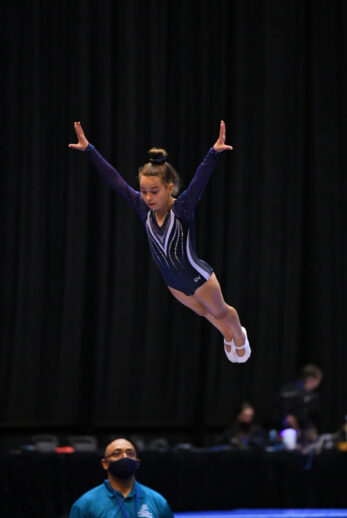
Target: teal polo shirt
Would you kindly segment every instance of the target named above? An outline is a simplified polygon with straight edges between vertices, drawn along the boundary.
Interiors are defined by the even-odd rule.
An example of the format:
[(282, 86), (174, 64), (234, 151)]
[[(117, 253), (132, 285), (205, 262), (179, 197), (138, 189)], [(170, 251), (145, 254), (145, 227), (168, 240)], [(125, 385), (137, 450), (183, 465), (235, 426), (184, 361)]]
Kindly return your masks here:
[(121, 492), (117, 491), (118, 500), (108, 480), (105, 480), (104, 483), (90, 490), (82, 495), (73, 505), (70, 512), (69, 518), (169, 518), (173, 518), (173, 514), (165, 498), (157, 492), (135, 481), (132, 491), (124, 498)]

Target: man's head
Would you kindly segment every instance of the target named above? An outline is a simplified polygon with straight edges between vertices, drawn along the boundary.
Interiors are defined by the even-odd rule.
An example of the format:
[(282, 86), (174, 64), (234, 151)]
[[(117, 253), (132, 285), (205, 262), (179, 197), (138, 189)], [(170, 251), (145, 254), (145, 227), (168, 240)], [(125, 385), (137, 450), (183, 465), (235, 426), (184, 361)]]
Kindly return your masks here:
[(321, 369), (315, 365), (311, 364), (307, 364), (302, 368), (301, 375), (301, 379), (303, 383), (305, 390), (310, 391), (310, 392), (314, 390), (319, 386), (321, 382), (323, 377), (323, 373)]
[(104, 469), (108, 472), (109, 476), (118, 479), (129, 479), (134, 475), (140, 464), (140, 461), (137, 457), (135, 446), (128, 440), (124, 438), (117, 438), (110, 443), (106, 448), (104, 457), (101, 462)]
[(236, 418), (238, 422), (247, 423), (252, 423), (254, 418), (254, 414), (255, 412), (253, 407), (250, 403), (246, 402), (243, 402), (236, 410)]

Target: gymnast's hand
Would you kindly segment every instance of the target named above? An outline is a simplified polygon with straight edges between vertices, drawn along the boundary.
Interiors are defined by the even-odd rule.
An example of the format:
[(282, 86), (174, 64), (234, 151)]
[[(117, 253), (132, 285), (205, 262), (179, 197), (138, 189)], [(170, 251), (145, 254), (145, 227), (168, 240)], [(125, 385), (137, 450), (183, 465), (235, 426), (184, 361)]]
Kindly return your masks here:
[(225, 124), (223, 120), (222, 120), (220, 124), (220, 128), (218, 140), (216, 142), (213, 147), (215, 151), (220, 152), (227, 150), (232, 150), (233, 148), (232, 146), (228, 145), (225, 144), (226, 135)]
[(74, 149), (82, 151), (85, 151), (89, 144), (88, 140), (87, 139), (81, 126), (80, 122), (74, 122), (74, 127), (78, 141), (78, 143), (74, 144), (69, 144), (68, 147)]

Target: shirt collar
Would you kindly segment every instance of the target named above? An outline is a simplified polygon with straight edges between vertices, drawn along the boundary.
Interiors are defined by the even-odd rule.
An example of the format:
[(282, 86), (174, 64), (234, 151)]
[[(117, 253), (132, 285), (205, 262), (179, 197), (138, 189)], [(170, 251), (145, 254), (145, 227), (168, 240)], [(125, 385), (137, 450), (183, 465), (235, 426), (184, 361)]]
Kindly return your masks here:
[[(133, 487), (131, 491), (127, 496), (126, 498), (130, 498), (135, 497), (136, 491), (137, 488), (138, 498), (143, 498), (143, 493), (141, 487), (141, 486), (135, 479)], [(115, 497), (114, 489), (112, 487), (108, 479), (104, 479), (104, 484), (108, 492), (110, 497), (113, 498)], [(118, 494), (124, 498), (121, 492), (117, 491)]]

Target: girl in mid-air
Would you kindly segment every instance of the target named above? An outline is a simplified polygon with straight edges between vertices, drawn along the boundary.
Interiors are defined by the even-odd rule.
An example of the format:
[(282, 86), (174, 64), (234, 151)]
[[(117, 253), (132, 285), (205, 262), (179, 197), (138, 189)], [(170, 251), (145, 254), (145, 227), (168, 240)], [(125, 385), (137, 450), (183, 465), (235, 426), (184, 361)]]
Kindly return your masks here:
[(241, 326), (237, 311), (224, 301), (220, 285), (211, 266), (197, 256), (195, 240), (195, 226), (194, 211), (221, 152), (233, 149), (230, 145), (225, 145), (225, 122), (221, 121), (218, 139), (202, 161), (188, 187), (182, 194), (175, 198), (179, 185), (179, 178), (175, 170), (167, 160), (168, 156), (164, 149), (152, 148), (149, 152), (149, 161), (139, 168), (139, 176), (140, 192), (129, 186), (116, 169), (109, 164), (88, 141), (79, 121), (74, 123), (74, 127), (78, 141), (76, 144), (69, 144), (70, 148), (86, 152), (89, 159), (112, 189), (122, 196), (135, 211), (144, 224), (152, 256), (160, 271), (170, 291), (176, 299), (199, 315), (203, 316), (221, 332), (224, 338), (224, 349), (229, 361), (236, 363), (245, 363), (251, 352), (245, 328)]

